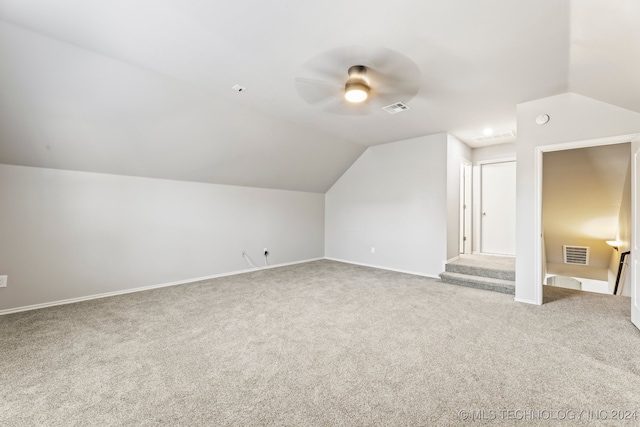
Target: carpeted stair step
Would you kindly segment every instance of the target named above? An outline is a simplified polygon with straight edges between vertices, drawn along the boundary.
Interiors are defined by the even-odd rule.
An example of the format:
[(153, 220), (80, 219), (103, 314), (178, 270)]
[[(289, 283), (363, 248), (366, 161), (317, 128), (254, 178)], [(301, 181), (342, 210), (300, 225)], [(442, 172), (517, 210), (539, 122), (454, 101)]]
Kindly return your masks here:
[(440, 274), (441, 282), (462, 286), (486, 290), (508, 294), (515, 294), (515, 281), (496, 278), (479, 276), (446, 271)]
[(445, 269), (446, 272), (472, 276), (478, 276), (504, 280), (509, 281), (515, 281), (515, 269), (490, 267), (480, 265), (468, 260), (459, 260), (454, 262), (446, 264)]

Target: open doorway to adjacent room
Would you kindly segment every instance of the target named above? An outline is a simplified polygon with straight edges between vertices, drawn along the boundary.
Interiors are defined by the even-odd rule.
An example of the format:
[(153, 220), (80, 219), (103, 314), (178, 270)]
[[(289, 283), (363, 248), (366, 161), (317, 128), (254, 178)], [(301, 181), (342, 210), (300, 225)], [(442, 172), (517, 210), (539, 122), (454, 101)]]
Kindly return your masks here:
[(630, 295), (629, 275), (625, 268), (626, 257), (624, 253), (629, 250), (631, 235), (631, 150), (630, 143), (590, 146), (543, 153), (542, 180), (542, 241), (544, 277), (546, 286), (556, 286), (606, 294)]

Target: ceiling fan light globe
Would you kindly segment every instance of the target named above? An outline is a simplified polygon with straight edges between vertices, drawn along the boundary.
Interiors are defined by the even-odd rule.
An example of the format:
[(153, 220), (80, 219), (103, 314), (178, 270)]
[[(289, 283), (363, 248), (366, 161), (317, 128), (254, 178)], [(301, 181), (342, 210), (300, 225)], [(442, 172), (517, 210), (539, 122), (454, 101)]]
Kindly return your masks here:
[(355, 103), (362, 102), (367, 99), (369, 92), (369, 87), (362, 83), (347, 83), (345, 90), (345, 98), (347, 101)]
[(345, 97), (347, 101), (355, 103), (362, 102), (368, 97), (368, 95), (365, 91), (358, 89), (353, 89), (345, 93)]

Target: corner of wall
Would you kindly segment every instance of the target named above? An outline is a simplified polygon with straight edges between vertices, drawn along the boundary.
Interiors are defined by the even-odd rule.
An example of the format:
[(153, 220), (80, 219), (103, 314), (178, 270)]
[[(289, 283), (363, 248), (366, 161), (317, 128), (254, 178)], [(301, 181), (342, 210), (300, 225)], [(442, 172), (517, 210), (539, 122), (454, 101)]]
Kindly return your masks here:
[(441, 263), (446, 260), (447, 198), (447, 133), (441, 133), (371, 147), (364, 153), (325, 195), (325, 256), (329, 258), (434, 276), (440, 273)]

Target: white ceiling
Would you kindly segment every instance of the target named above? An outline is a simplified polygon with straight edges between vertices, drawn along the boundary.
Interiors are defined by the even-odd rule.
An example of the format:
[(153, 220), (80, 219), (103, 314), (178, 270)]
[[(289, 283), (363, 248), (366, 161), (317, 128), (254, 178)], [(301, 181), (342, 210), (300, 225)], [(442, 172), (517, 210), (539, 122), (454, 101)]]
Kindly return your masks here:
[[(306, 191), (325, 192), (367, 146), (446, 131), (473, 146), (486, 126), (499, 133), (515, 130), (517, 104), (570, 90), (640, 112), (640, 25), (640, 3), (636, 0), (545, 0), (351, 1), (325, 0), (321, 2), (237, 0), (233, 2), (201, 0), (0, 0), (0, 162), (4, 163)], [(375, 107), (369, 115), (331, 114), (318, 105), (309, 105), (296, 91), (296, 77), (304, 77), (306, 65), (331, 51), (352, 47), (373, 51), (386, 48), (417, 64), (420, 88), (415, 98), (399, 99), (412, 109), (392, 116)], [(248, 89), (240, 94), (230, 88), (239, 83)]]

